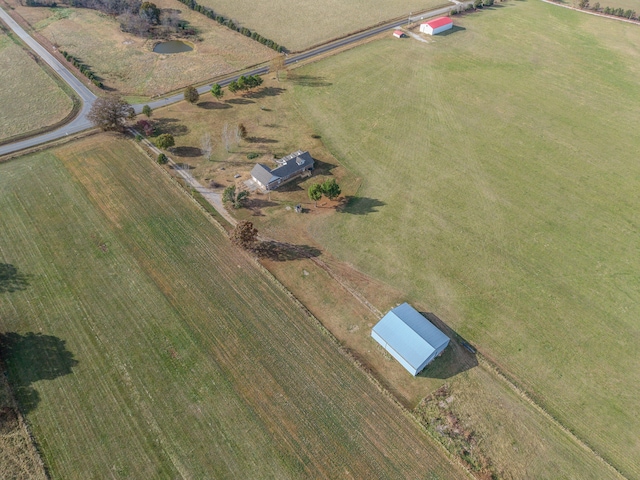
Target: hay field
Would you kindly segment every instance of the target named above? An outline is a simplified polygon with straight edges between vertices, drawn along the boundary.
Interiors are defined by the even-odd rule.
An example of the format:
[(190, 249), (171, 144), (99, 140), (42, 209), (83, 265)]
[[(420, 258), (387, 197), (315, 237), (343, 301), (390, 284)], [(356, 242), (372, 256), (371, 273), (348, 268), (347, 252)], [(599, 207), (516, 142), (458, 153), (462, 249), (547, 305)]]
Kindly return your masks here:
[(73, 101), (58, 85), (56, 81), (34, 60), (21, 44), (15, 42), (4, 30), (0, 29), (0, 93), (0, 141), (54, 124), (70, 113), (73, 107)]
[(117, 20), (98, 12), (86, 9), (60, 8), (53, 9), (45, 8), (21, 7), (15, 2), (11, 5), (41, 34), (60, 48), (79, 58), (101, 77), (106, 86), (113, 88), (126, 95), (145, 96), (158, 95), (259, 63), (266, 61), (274, 56), (275, 52), (196, 13), (174, 0), (162, 0), (155, 3), (162, 8), (173, 8), (181, 10), (180, 17), (198, 29), (200, 41), (196, 42), (194, 51), (171, 55), (152, 53), (153, 41), (121, 32)]
[(202, 0), (198, 2), (229, 18), (236, 20), (240, 26), (245, 26), (279, 43), (291, 51), (298, 51), (334, 38), (395, 18), (449, 4), (443, 0), (398, 0), (391, 2), (380, 0), (365, 1), (313, 0), (300, 0), (292, 4), (288, 2), (255, 2), (251, 0)]
[(494, 9), (454, 20), (461, 29), (427, 43), (383, 40), (306, 67), (299, 73), (324, 80), (324, 86), (295, 87), (299, 110), (314, 126), (334, 155), (364, 181), (352, 211), (373, 201), (384, 202), (373, 213), (333, 216), (313, 227), (314, 236), (335, 255), (404, 292), (406, 298), (423, 304), (493, 358), (551, 413), (629, 477), (640, 477), (640, 415), (635, 386), (640, 380), (640, 365), (635, 346), (640, 338), (639, 258), (637, 253), (639, 165), (637, 161), (640, 72), (640, 30), (636, 26), (610, 21), (537, 2), (513, 2)]
[(229, 244), (225, 236), (130, 142), (101, 135), (54, 150), (0, 165), (1, 259), (16, 270), (4, 278), (0, 306), (1, 331), (5, 334), (7, 372), (54, 478), (86, 478), (87, 472), (103, 472), (112, 478), (288, 478), (346, 477), (463, 478), (464, 473), (450, 463), (428, 437), (362, 374), (291, 300), (253, 261)]

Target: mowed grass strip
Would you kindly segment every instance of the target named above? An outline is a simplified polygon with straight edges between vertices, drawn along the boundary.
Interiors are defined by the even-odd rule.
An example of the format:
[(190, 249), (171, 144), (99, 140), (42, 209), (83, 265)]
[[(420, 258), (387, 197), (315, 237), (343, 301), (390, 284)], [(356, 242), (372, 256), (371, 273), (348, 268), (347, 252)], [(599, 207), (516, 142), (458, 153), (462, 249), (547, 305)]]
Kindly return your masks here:
[(55, 124), (72, 111), (73, 101), (35, 61), (20, 44), (16, 43), (10, 35), (0, 28), (0, 92), (0, 141), (44, 127)]
[(392, 2), (381, 0), (354, 0), (347, 2), (336, 0), (300, 0), (293, 4), (284, 1), (270, 2), (254, 2), (250, 0), (202, 0), (197, 3), (212, 8), (216, 12), (234, 20), (241, 26), (247, 27), (293, 51), (301, 50), (328, 40), (342, 36), (391, 19), (449, 4), (442, 0), (399, 0)]
[(340, 477), (463, 478), (465, 474), (452, 464), (421, 430), (389, 398), (382, 394), (245, 254), (236, 249), (176, 187), (129, 142), (101, 136), (0, 166), (0, 230), (0, 255), (4, 263), (13, 265), (27, 280), (22, 290), (0, 293), (0, 330), (24, 336), (33, 330), (54, 346), (40, 363), (29, 363), (16, 347), (9, 359), (9, 379), (21, 388), (21, 401), (53, 477), (66, 479), (109, 476), (116, 478), (261, 478)]
[(336, 215), (314, 227), (315, 236), (336, 256), (406, 292), (407, 299), (422, 303), (497, 361), (544, 407), (629, 477), (640, 477), (640, 410), (636, 395), (640, 374), (640, 357), (635, 350), (640, 338), (640, 258), (636, 244), (640, 219), (637, 207), (640, 167), (637, 160), (640, 112), (640, 29), (636, 26), (590, 16), (538, 2), (513, 2), (491, 10), (453, 20), (462, 30), (424, 42), (382, 40), (306, 67), (299, 74), (323, 79), (325, 86), (295, 88), (298, 106), (338, 159), (364, 180), (359, 196), (386, 204), (368, 215)]

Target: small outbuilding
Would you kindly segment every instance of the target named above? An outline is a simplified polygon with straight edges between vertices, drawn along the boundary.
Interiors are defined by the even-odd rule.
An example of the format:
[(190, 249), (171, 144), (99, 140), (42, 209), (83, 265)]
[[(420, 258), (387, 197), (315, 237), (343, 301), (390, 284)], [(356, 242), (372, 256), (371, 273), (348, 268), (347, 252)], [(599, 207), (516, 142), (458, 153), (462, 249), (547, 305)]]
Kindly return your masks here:
[(405, 36), (404, 32), (400, 30), (396, 30), (393, 32), (393, 36), (397, 38), (404, 38)]
[(415, 377), (427, 365), (444, 351), (450, 340), (447, 336), (408, 303), (404, 303), (390, 311), (372, 328), (371, 336), (407, 370)]
[(435, 35), (439, 33), (443, 32), (452, 28), (453, 24), (451, 18), (447, 17), (440, 17), (435, 19), (425, 22), (420, 25), (420, 32), (425, 33), (429, 35)]

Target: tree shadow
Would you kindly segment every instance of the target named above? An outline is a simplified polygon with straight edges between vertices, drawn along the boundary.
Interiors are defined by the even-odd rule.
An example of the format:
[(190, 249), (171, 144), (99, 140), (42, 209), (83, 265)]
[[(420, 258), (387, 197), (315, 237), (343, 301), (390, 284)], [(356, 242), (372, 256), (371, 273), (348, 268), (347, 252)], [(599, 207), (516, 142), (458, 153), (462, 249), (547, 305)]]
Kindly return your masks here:
[(420, 377), (444, 379), (450, 378), (458, 374), (471, 369), (477, 366), (478, 362), (475, 348), (432, 312), (419, 312), (426, 318), (450, 338), (449, 344), (441, 356), (437, 358), (428, 365), (417, 375)]
[(278, 203), (268, 200), (254, 197), (250, 197), (245, 204), (246, 208), (252, 211), (254, 216), (263, 216), (261, 209), (279, 205)]
[(78, 361), (74, 359), (74, 355), (66, 349), (65, 341), (53, 336), (30, 332), (23, 335), (14, 332), (0, 334), (0, 357), (6, 369), (7, 377), (21, 412), (25, 414), (36, 408), (40, 400), (40, 395), (32, 385), (42, 380), (51, 380), (72, 373), (72, 368), (78, 365)]
[(306, 245), (296, 245), (282, 242), (272, 241), (261, 241), (254, 249), (254, 251), (259, 257), (275, 261), (289, 261), (316, 257), (320, 256), (321, 252), (320, 250), (314, 247)]
[(172, 148), (172, 154), (182, 157), (198, 157), (202, 155), (201, 149), (194, 147), (185, 146), (176, 147)]
[(379, 211), (378, 208), (386, 205), (386, 203), (376, 199), (366, 197), (346, 196), (342, 200), (340, 205), (336, 209), (338, 212), (356, 215), (366, 215), (370, 213), (374, 213)]
[(308, 87), (325, 87), (330, 86), (333, 84), (325, 80), (324, 77), (311, 75), (295, 75), (290, 81), (296, 85)]
[(271, 144), (278, 143), (278, 140), (266, 138), (264, 137), (247, 137), (246, 140), (247, 141), (251, 143), (258, 143)]
[(256, 103), (254, 101), (244, 98), (235, 98), (233, 99), (226, 100), (227, 104), (244, 105)]
[(245, 98), (259, 99), (269, 97), (277, 96), (287, 91), (285, 88), (277, 87), (263, 87), (262, 89), (254, 91), (249, 92), (244, 95)]
[(181, 162), (179, 163), (175, 163), (175, 165), (170, 166), (171, 169), (178, 170), (191, 170), (195, 168), (189, 164)]
[(174, 118), (165, 118), (157, 118), (154, 124), (155, 130), (157, 135), (164, 133), (168, 133), (174, 136), (181, 136), (186, 134), (189, 132), (189, 128), (186, 125), (180, 124), (178, 119)]
[(228, 109), (232, 108), (232, 106), (226, 103), (218, 102), (206, 101), (204, 102), (200, 102), (196, 105), (200, 108), (211, 110), (224, 109)]
[(17, 268), (12, 264), (0, 263), (0, 293), (12, 293), (12, 292), (25, 290), (29, 285), (29, 276), (19, 272)]

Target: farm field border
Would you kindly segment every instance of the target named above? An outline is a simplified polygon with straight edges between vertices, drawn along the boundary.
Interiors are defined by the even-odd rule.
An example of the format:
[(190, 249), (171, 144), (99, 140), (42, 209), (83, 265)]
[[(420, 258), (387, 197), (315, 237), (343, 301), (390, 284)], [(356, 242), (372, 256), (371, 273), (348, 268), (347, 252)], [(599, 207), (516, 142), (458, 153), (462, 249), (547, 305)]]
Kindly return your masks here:
[[(167, 179), (127, 141), (102, 136), (0, 165), (3, 212), (1, 221), (7, 236), (0, 244), (3, 261), (13, 264), (27, 279), (21, 290), (2, 294), (2, 331), (15, 332), (8, 368), (10, 381), (21, 384), (17, 394), (54, 478), (77, 478), (84, 472), (105, 468), (118, 478), (176, 475), (206, 477), (211, 475), (300, 477), (320, 472), (329, 476), (350, 471), (378, 476), (390, 472), (402, 476), (424, 474), (425, 464), (442, 479), (465, 476), (413, 421), (403, 415), (335, 345), (319, 332), (316, 324), (294, 305), (280, 284), (274, 284), (244, 253), (237, 251)], [(19, 355), (27, 341), (36, 345), (47, 342), (46, 357), (26, 365)], [(9, 193), (25, 183), (19, 198)], [(27, 331), (43, 331), (31, 338)], [(374, 411), (379, 421), (369, 422)], [(221, 454), (212, 459), (212, 448)], [(239, 298), (229, 293), (235, 288)]]
[[(422, 45), (410, 41), (402, 44), (389, 39), (351, 51), (337, 57), (303, 68), (301, 73), (313, 77), (321, 76), (326, 85), (312, 89), (300, 87), (295, 89), (300, 98), (299, 107), (304, 117), (309, 118), (336, 157), (357, 175), (366, 178), (359, 194), (366, 200), (372, 198), (388, 204), (379, 210), (388, 214), (372, 213), (364, 217), (340, 215), (318, 225), (313, 230), (317, 239), (340, 259), (354, 262), (353, 253), (355, 230), (363, 238), (376, 238), (376, 242), (358, 247), (356, 266), (376, 278), (384, 279), (397, 288), (406, 289), (409, 297), (424, 303), (426, 299), (466, 337), (471, 339), (492, 357), (498, 358), (501, 364), (509, 363), (509, 378), (516, 378), (519, 385), (540, 405), (617, 469), (627, 476), (633, 476), (633, 441), (626, 442), (612, 439), (613, 431), (628, 436), (631, 427), (627, 426), (627, 420), (631, 421), (633, 405), (628, 403), (629, 392), (622, 391), (620, 385), (635, 383), (630, 379), (624, 380), (621, 375), (634, 375), (633, 357), (617, 355), (612, 359), (599, 350), (597, 364), (598, 380), (593, 380), (594, 372), (578, 364), (576, 358), (566, 359), (567, 352), (584, 350), (586, 344), (575, 345), (576, 339), (557, 334), (555, 343), (544, 333), (544, 342), (548, 353), (542, 357), (541, 332), (528, 332), (527, 322), (512, 324), (523, 313), (515, 314), (524, 307), (522, 303), (528, 297), (545, 303), (528, 288), (524, 290), (520, 282), (518, 303), (515, 299), (505, 300), (505, 283), (507, 279), (501, 269), (507, 260), (501, 257), (494, 238), (490, 241), (487, 237), (490, 233), (500, 239), (513, 234), (516, 218), (502, 202), (500, 195), (491, 190), (497, 188), (504, 194), (508, 165), (496, 172), (488, 169), (487, 158), (499, 158), (513, 156), (515, 152), (527, 151), (527, 160), (516, 154), (522, 167), (532, 165), (533, 158), (540, 169), (532, 178), (539, 178), (542, 174), (552, 189), (560, 179), (538, 162), (540, 154), (527, 149), (527, 133), (540, 129), (545, 140), (544, 146), (537, 140), (538, 152), (544, 151), (546, 155), (553, 155), (555, 150), (563, 150), (577, 168), (584, 163), (592, 168), (595, 164), (589, 159), (593, 157), (615, 159), (608, 172), (623, 171), (633, 164), (627, 157), (632, 148), (631, 143), (618, 137), (607, 145), (586, 141), (577, 121), (565, 112), (575, 112), (576, 108), (590, 110), (581, 117), (593, 119), (586, 128), (596, 128), (600, 118), (609, 108), (600, 109), (603, 99), (618, 94), (633, 104), (633, 98), (630, 94), (634, 89), (633, 73), (638, 71), (637, 65), (622, 55), (638, 55), (631, 47), (627, 48), (623, 42), (617, 41), (616, 37), (629, 39), (629, 46), (634, 45), (633, 39), (637, 37), (636, 27), (620, 24), (621, 31), (602, 31), (592, 22), (603, 22), (600, 18), (579, 15), (564, 9), (556, 9), (541, 3), (514, 3), (476, 15), (460, 18), (456, 22), (461, 28), (449, 36), (434, 38), (432, 44)], [(547, 69), (550, 74), (534, 79), (532, 71), (522, 72), (518, 60), (524, 57), (536, 62), (550, 63), (547, 53), (565, 47), (561, 42), (579, 49), (582, 55), (592, 55), (595, 65), (605, 60), (616, 65), (616, 71), (621, 72), (619, 77), (610, 78), (608, 69), (578, 74), (584, 60), (568, 61), (557, 68)], [(625, 413), (615, 414), (625, 416), (626, 421), (598, 429), (591, 423), (588, 433), (583, 425), (578, 428), (575, 423), (576, 417), (567, 411), (566, 405), (586, 405), (597, 400), (602, 402), (599, 408), (606, 408), (612, 415), (616, 412), (629, 412), (629, 420)], [(518, 91), (513, 91), (514, 85), (507, 85), (500, 81), (502, 75), (519, 82), (525, 78), (531, 78), (530, 84), (546, 92), (545, 98), (551, 98), (554, 92), (561, 91), (566, 105), (563, 114), (554, 111), (552, 115), (547, 115), (539, 102), (535, 109), (519, 110), (517, 100), (534, 95), (526, 84), (518, 83)], [(423, 260), (411, 257), (401, 244), (394, 242), (392, 248), (384, 242), (391, 241), (391, 232), (401, 231), (398, 225), (389, 222), (390, 215), (402, 220), (404, 227), (416, 237), (431, 238), (420, 249), (428, 260), (432, 278), (414, 269), (407, 270), (407, 265), (422, 265)], [(591, 291), (597, 283), (629, 309), (629, 302), (613, 293), (617, 287), (624, 292), (630, 287), (621, 279), (608, 281), (606, 276), (576, 275), (576, 284), (571, 285), (570, 276), (557, 276), (550, 281), (563, 284), (558, 288), (574, 291), (577, 296), (581, 290)], [(503, 33), (489, 29), (489, 15), (495, 21), (505, 21), (507, 14), (512, 21), (517, 8), (521, 13), (524, 8), (529, 12), (518, 21), (520, 31), (536, 41), (532, 45), (516, 53), (502, 42)], [(509, 102), (494, 99), (487, 105), (481, 92), (473, 96), (456, 90), (456, 95), (443, 86), (444, 79), (448, 79), (448, 85), (460, 85), (481, 78), (486, 84), (484, 89), (500, 91), (502, 96), (509, 98)], [(428, 208), (424, 206), (425, 200), (418, 198), (405, 187), (412, 184), (408, 174), (420, 172), (403, 161), (404, 157), (412, 159), (412, 165), (421, 165), (433, 173), (433, 179), (420, 177), (426, 183), (419, 188), (431, 188)], [(469, 203), (460, 197), (455, 222), (450, 212), (442, 211), (442, 205), (461, 196), (446, 191), (448, 185), (456, 185), (460, 188), (461, 181), (464, 186), (462, 191), (478, 192), (477, 199)], [(390, 88), (385, 91), (367, 89), (368, 95), (365, 99), (347, 86), (351, 82), (355, 89), (359, 88), (358, 78), (365, 78), (374, 85), (390, 82), (403, 86), (403, 96), (398, 95)], [(599, 174), (597, 182), (589, 180), (590, 200), (599, 204), (611, 196), (602, 192), (604, 185), (614, 186), (614, 179)], [(579, 229), (579, 222), (563, 217), (564, 221), (554, 233), (543, 229), (539, 235), (555, 239), (554, 256), (567, 247), (557, 234), (565, 228)], [(566, 93), (566, 80), (579, 77), (589, 79), (596, 86), (589, 94), (583, 89), (579, 95)], [(438, 251), (437, 245), (448, 245), (466, 228), (470, 229), (464, 248), (459, 244), (459, 255)], [(557, 27), (554, 31), (560, 35), (555, 37), (556, 44), (548, 45), (548, 39), (529, 25), (535, 16), (540, 26), (546, 22)], [(571, 363), (573, 381), (582, 378), (586, 380), (578, 389), (565, 386), (571, 379), (563, 380), (564, 389), (550, 379), (555, 375), (567, 374), (567, 362)], [(548, 311), (560, 316), (565, 323), (576, 314), (573, 308), (559, 312), (560, 305), (568, 300), (556, 294), (552, 296), (557, 304), (548, 307)], [(492, 315), (490, 322), (483, 309), (500, 307), (509, 311), (509, 327), (496, 325), (500, 315)], [(542, 389), (534, 381), (531, 374), (525, 374), (522, 366), (516, 367), (516, 363), (525, 361), (528, 365), (527, 372), (533, 372), (533, 376), (543, 372), (549, 381), (546, 386), (557, 385), (552, 391)], [(637, 327), (628, 320), (630, 314), (621, 316), (616, 314), (614, 323), (634, 337)], [(396, 125), (407, 122), (422, 125), (428, 134), (417, 135), (413, 127), (411, 133), (399, 131)], [(455, 259), (470, 251), (474, 252), (474, 261), (464, 265), (454, 262), (446, 267), (442, 258)], [(494, 302), (474, 295), (474, 289), (483, 285), (498, 296)], [(484, 224), (484, 234), (469, 219), (486, 214), (493, 208), (497, 209)], [(616, 125), (634, 124), (633, 116), (629, 108), (622, 105), (621, 114), (625, 121), (618, 119)], [(473, 266), (480, 258), (496, 257), (483, 271), (475, 271)], [(429, 91), (420, 90), (409, 80), (418, 76), (433, 88)], [(526, 285), (532, 282), (539, 293), (548, 289), (530, 272)], [(611, 318), (611, 311), (602, 302), (596, 307), (600, 318)], [(457, 111), (450, 111), (460, 103), (458, 97), (464, 98), (467, 103), (464, 116), (459, 116)], [(411, 145), (415, 152), (424, 147), (424, 156), (418, 159), (415, 153), (401, 151), (400, 145)], [(596, 320), (598, 334), (610, 335), (610, 327)], [(548, 329), (550, 324), (528, 309), (526, 318), (534, 318)], [(572, 182), (572, 169), (565, 165), (562, 169), (565, 182)], [(608, 385), (602, 389), (607, 392), (616, 391), (616, 397), (603, 396), (603, 390), (594, 391), (594, 385)], [(545, 367), (541, 369), (532, 364), (533, 358), (544, 358)], [(400, 196), (392, 188), (399, 183), (403, 185), (404, 196)], [(509, 352), (506, 361), (504, 352), (499, 353), (494, 350), (497, 343)], [(483, 131), (483, 138), (494, 141), (476, 143), (478, 131)], [(536, 215), (542, 217), (543, 204), (535, 204)], [(614, 398), (626, 402), (624, 407), (613, 407)], [(529, 195), (537, 183), (530, 180), (526, 185)], [(574, 202), (580, 198), (580, 192), (571, 189)], [(527, 259), (519, 268), (528, 270), (532, 267)], [(615, 153), (597, 151), (603, 147), (616, 149)], [(598, 238), (598, 248), (602, 248), (607, 236)], [(397, 167), (390, 173), (387, 164), (390, 160)], [(460, 44), (477, 45), (468, 52)], [(340, 104), (348, 96), (348, 112)], [(402, 212), (391, 206), (398, 204), (407, 206)], [(514, 239), (511, 244), (525, 248), (524, 243)], [(576, 159), (576, 153), (568, 153), (567, 149), (575, 148), (581, 157)], [(386, 172), (386, 184), (379, 179), (382, 171)], [(569, 342), (571, 346), (555, 344), (561, 339)], [(437, 168), (425, 162), (424, 157), (438, 164)], [(594, 414), (594, 404), (588, 406), (594, 419), (599, 420)], [(460, 55), (460, 63), (456, 65), (452, 55)], [(599, 218), (594, 209), (587, 218)], [(490, 157), (478, 156), (483, 151), (490, 151)], [(512, 139), (525, 139), (516, 147)], [(621, 363), (620, 368), (610, 366), (611, 361)], [(565, 123), (574, 127), (570, 133), (564, 127)], [(544, 250), (552, 245), (547, 242), (539, 247)], [(509, 196), (509, 203), (517, 204), (514, 196)], [(377, 158), (375, 165), (368, 162), (367, 158)], [(424, 117), (416, 118), (415, 111), (421, 111)], [(491, 77), (484, 76), (484, 70), (491, 70)], [(378, 258), (385, 258), (388, 264), (380, 264)], [(605, 370), (613, 376), (601, 378)], [(455, 53), (451, 52), (452, 42), (456, 42)], [(489, 122), (493, 128), (488, 130), (484, 122)], [(381, 58), (388, 62), (388, 66), (381, 65)], [(589, 384), (589, 395), (582, 391)], [(372, 65), (360, 62), (365, 57)], [(459, 284), (452, 282), (451, 278), (459, 278)], [(400, 72), (406, 75), (406, 79), (399, 79)], [(484, 243), (474, 243), (481, 238), (485, 238)], [(331, 238), (321, 232), (332, 232)], [(491, 44), (493, 49), (480, 47)], [(536, 275), (542, 274), (538, 265)], [(353, 208), (357, 210), (357, 196)], [(435, 265), (441, 271), (433, 272)], [(594, 317), (584, 312), (588, 319)], [(445, 157), (450, 164), (443, 164)], [(632, 286), (635, 280), (628, 278)], [(576, 332), (575, 324), (570, 331)], [(595, 138), (595, 131), (589, 138)], [(467, 159), (466, 164), (459, 157)], [(626, 182), (624, 188), (631, 188)], [(579, 200), (580, 209), (584, 204)], [(598, 32), (597, 36), (589, 32)], [(418, 213), (421, 207), (424, 213)], [(441, 180), (434, 184), (436, 178)], [(615, 264), (623, 270), (622, 265)]]

